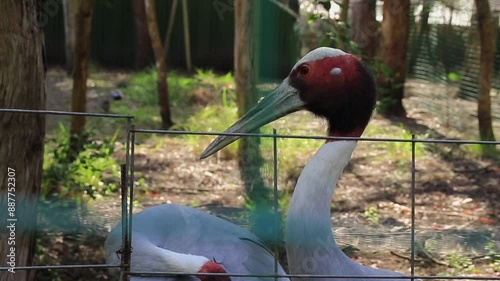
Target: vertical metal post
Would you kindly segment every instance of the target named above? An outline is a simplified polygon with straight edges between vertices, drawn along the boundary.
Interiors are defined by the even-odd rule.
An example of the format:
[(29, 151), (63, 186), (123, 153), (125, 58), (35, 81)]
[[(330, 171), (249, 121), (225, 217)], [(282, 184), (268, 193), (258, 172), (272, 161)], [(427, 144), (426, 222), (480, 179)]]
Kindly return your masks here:
[(127, 164), (121, 166), (121, 196), (122, 218), (122, 238), (121, 257), (120, 280), (125, 281), (127, 280), (127, 275), (124, 273), (129, 270), (129, 264), (130, 258), (129, 260), (130, 255), (126, 254), (130, 251), (129, 244), (128, 228), (127, 209), (127, 196), (128, 192), (127, 190), (128, 186), (127, 179), (128, 178), (127, 173)]
[(411, 220), (411, 276), (412, 276), (411, 280), (414, 280), (413, 276), (415, 275), (415, 202), (416, 204), (415, 195), (415, 179), (416, 167), (415, 163), (416, 139), (414, 134), (412, 134), (412, 138), (411, 147), (412, 151), (411, 168)]
[(273, 173), (274, 171), (273, 180), (274, 202), (274, 237), (274, 255), (275, 253), (274, 262), (274, 268), (275, 280), (277, 281), (278, 267), (278, 261), (277, 261), (279, 253), (278, 241), (279, 239), (279, 229), (278, 220), (279, 216), (278, 197), (278, 171), (277, 148), (277, 130), (273, 127)]
[[(129, 254), (131, 254), (133, 250), (132, 245), (131, 247), (131, 242), (133, 238), (132, 235), (132, 220), (133, 210), (134, 190), (134, 186), (135, 182), (134, 175), (135, 168), (134, 164), (135, 156), (135, 127), (133, 124), (130, 131), (131, 133), (131, 146), (130, 167), (129, 188), (128, 219), (128, 226), (129, 244), (130, 250)], [(128, 268), (129, 270), (127, 271), (130, 271), (130, 267)], [(127, 276), (130, 277), (129, 273)]]
[(127, 118), (126, 129), (126, 134), (127, 132), (126, 139), (126, 155), (125, 153), (126, 161), (126, 172), (127, 176), (130, 169), (130, 161), (131, 137), (132, 120), (133, 116), (132, 118)]
[(124, 281), (129, 280), (129, 276), (127, 273), (130, 269), (131, 244), (129, 228), (128, 209), (127, 203), (129, 179), (130, 161), (131, 138), (132, 118), (127, 118), (127, 123), (126, 127), (127, 131), (126, 140), (126, 158), (125, 165), (122, 165), (121, 170), (121, 195), (122, 217), (122, 238), (120, 278), (120, 280)]

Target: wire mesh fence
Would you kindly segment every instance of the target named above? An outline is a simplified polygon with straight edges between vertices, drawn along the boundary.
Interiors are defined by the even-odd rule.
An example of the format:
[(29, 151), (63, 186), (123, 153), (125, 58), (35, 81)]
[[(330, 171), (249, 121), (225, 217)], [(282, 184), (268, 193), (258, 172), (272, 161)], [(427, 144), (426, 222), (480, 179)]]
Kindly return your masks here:
[[(444, 5), (438, 1), (428, 1), (424, 4), (412, 4), (412, 11), (419, 11), (413, 17), (410, 28), (408, 57), (409, 62), (408, 71), (409, 76), (417, 80), (443, 85), (442, 90), (430, 92), (422, 91), (417, 93), (431, 98), (431, 100), (440, 102), (424, 104), (424, 106), (434, 111), (437, 107), (444, 107), (452, 111), (458, 98), (466, 100), (477, 100), (480, 74), (480, 44), (476, 12), (473, 1), (456, 1), (449, 6)], [(498, 10), (493, 10), (494, 21), (497, 23), (494, 37), (497, 43), (495, 55), (492, 91), (492, 114), (494, 119), (500, 119), (500, 108), (498, 96), (500, 89), (500, 43), (500, 28), (498, 24)], [(460, 129), (460, 124), (450, 123)]]
[[(415, 274), (416, 256), (418, 252), (416, 230), (418, 223), (416, 216), (416, 199), (417, 171), (416, 164), (418, 157), (416, 151), (417, 145), (434, 144), (471, 145), (500, 145), (499, 141), (452, 140), (448, 139), (420, 139), (413, 135), (410, 139), (392, 138), (362, 138), (295, 135), (280, 134), (275, 130), (270, 134), (245, 134), (162, 130), (140, 129), (134, 128), (134, 117), (129, 115), (104, 114), (96, 113), (79, 113), (59, 111), (7, 109), (0, 109), (0, 113), (63, 115), (69, 116), (76, 115), (103, 118), (122, 119), (126, 120), (125, 129), (125, 136), (123, 142), (125, 146), (124, 162), (121, 166), (121, 203), (122, 247), (119, 251), (121, 259), (121, 264), (80, 264), (58, 265), (16, 266), (15, 270), (75, 270), (79, 269), (120, 268), (120, 280), (129, 280), (130, 276), (154, 277), (183, 276), (178, 272), (148, 272), (132, 271), (130, 267), (131, 256), (133, 252), (131, 245), (132, 237), (132, 217), (134, 213), (135, 191), (137, 183), (135, 177), (136, 168), (135, 164), (137, 135), (142, 134), (171, 135), (192, 135), (215, 136), (223, 135), (247, 137), (258, 137), (272, 140), (272, 181), (274, 201), (274, 210), (278, 210), (278, 188), (280, 184), (278, 180), (278, 169), (279, 154), (277, 141), (281, 139), (318, 140), (346, 140), (371, 143), (375, 142), (382, 143), (406, 143), (410, 145), (411, 157), (408, 168), (411, 175), (410, 195), (411, 199), (409, 208), (411, 221), (409, 231), (403, 234), (409, 235), (409, 239), (396, 238), (396, 240), (403, 240), (410, 252), (410, 273), (406, 279), (410, 280), (419, 279), (428, 280), (500, 280), (500, 276), (496, 275), (488, 276), (446, 276), (442, 275), (436, 276), (427, 275), (419, 276)], [(223, 276), (247, 278), (271, 278), (286, 277), (300, 279), (355, 279), (403, 279), (399, 277), (375, 276), (335, 276), (313, 275), (277, 275), (275, 269), (275, 273), (266, 275), (258, 274), (253, 275), (205, 273), (201, 274), (185, 274), (189, 276)], [(0, 271), (6, 271), (10, 268), (1, 266)], [(374, 233), (362, 232), (361, 235), (369, 235)], [(381, 244), (380, 240), (375, 239), (376, 243)], [(500, 246), (497, 240), (495, 247)]]

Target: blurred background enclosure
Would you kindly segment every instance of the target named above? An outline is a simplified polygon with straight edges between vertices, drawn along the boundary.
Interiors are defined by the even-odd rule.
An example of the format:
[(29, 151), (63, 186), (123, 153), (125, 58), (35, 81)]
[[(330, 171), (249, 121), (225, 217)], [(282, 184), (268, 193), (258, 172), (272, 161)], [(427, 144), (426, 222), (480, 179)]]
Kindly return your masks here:
[[(211, 158), (200, 160), (199, 155), (213, 138), (185, 132), (222, 132), (289, 74), (291, 68), (301, 56), (320, 46), (339, 48), (362, 58), (377, 80), (378, 96), (377, 109), (362, 137), (391, 139), (492, 140), (500, 135), (500, 0), (129, 0), (0, 0), (0, 15), (5, 5), (19, 11), (22, 3), (39, 4), (43, 30), (35, 40), (22, 40), (19, 49), (5, 43), (18, 38), (14, 33), (0, 33), (0, 85), (11, 85), (9, 93), (18, 104), (5, 104), (6, 99), (0, 96), (0, 108), (25, 108), (127, 115), (138, 129), (169, 129), (176, 132), (137, 133), (134, 149), (135, 193), (133, 204), (135, 212), (158, 204), (179, 203), (203, 209), (247, 228), (261, 237), (275, 231), (281, 239), (283, 224), (271, 225), (270, 207), (279, 199), (278, 216), (282, 223), (299, 175), (307, 162), (324, 140), (277, 138), (277, 199), (270, 187), (274, 185), (274, 144), (271, 136), (244, 145), (232, 144)], [(412, 148), (408, 142), (360, 142), (339, 182), (331, 207), (336, 239), (350, 257), (366, 265), (410, 273), (409, 254), (412, 196), (416, 196), (417, 253), (416, 273), (421, 275), (500, 276), (500, 154), (496, 144), (417, 143), (416, 148), (417, 167), (414, 175), (411, 171)], [(27, 230), (26, 265), (100, 264), (105, 262), (103, 243), (109, 231), (120, 219), (120, 164), (125, 162), (128, 129), (126, 120), (117, 118), (91, 118), (45, 115), (18, 115), (0, 112), (0, 124), (10, 124), (13, 134), (0, 134), (0, 149), (6, 143), (17, 147), (0, 150), (0, 169), (6, 168), (3, 158), (24, 159), (25, 130), (41, 126), (18, 126), (11, 118), (38, 117), (47, 129), (32, 139), (45, 149), (38, 151), (38, 161), (19, 164), (30, 175), (31, 170), (40, 172), (34, 183), (18, 175), (18, 188), (31, 196), (26, 204), (32, 223)], [(297, 112), (271, 124), (280, 135), (324, 136), (325, 122), (306, 112)], [(110, 280), (110, 273), (101, 267), (85, 270), (39, 270), (25, 280)], [(37, 50), (37, 77), (41, 90), (26, 82), (27, 75), (9, 76), (18, 73), (5, 68), (13, 58), (21, 58), (15, 68), (21, 72), (36, 68), (29, 50)], [(489, 3), (489, 45), (492, 56), (485, 58), (482, 16), (478, 16), (476, 3)], [(481, 116), (490, 118), (491, 135), (478, 134)], [(491, 64), (491, 89), (484, 73), (486, 61)], [(280, 261), (284, 260), (283, 241), (277, 241)], [(416, 192), (411, 192), (413, 175), (416, 179)], [(266, 126), (261, 131), (269, 134), (272, 127)], [(257, 180), (262, 192), (255, 192)]]
[[(474, 2), (465, 0), (441, 1), (411, 0), (410, 38), (408, 54), (409, 60), (408, 70), (411, 76), (432, 82), (453, 81), (462, 80), (462, 75), (475, 75), (478, 68), (479, 44)], [(311, 1), (288, 0), (290, 7), (297, 15), (301, 6), (300, 13), (303, 20), (298, 21), (271, 1), (262, 1), (263, 23), (260, 30), (261, 46), (269, 55), (262, 59), (269, 61), (265, 66), (278, 65), (278, 71), (273, 72), (276, 78), (285, 76), (299, 55), (299, 48), (302, 46), (304, 52), (320, 45), (335, 45), (335, 41), (327, 42), (337, 32), (334, 26), (312, 20), (313, 15), (326, 15), (337, 20), (342, 10), (340, 6), (333, 1), (327, 12), (324, 6)], [(234, 0), (188, 0), (188, 8), (193, 65), (200, 67), (209, 67), (219, 71), (231, 71), (233, 66), (234, 20)], [(144, 51), (138, 49), (138, 37), (134, 31), (134, 21), (133, 0), (106, 0), (95, 2), (92, 31), (92, 61), (104, 67), (115, 68), (134, 68), (136, 55)], [(48, 65), (64, 65), (65, 61), (64, 14), (59, 12), (49, 19), (44, 29), (47, 49)], [(185, 51), (182, 25), (181, 6), (177, 4), (177, 9), (168, 60), (172, 68), (184, 68)], [(161, 34), (165, 34), (171, 10), (171, 1), (158, 1), (157, 5), (158, 23)], [(500, 66), (500, 36), (497, 36), (497, 49), (495, 63), (495, 89), (500, 88), (499, 74)], [(376, 1), (376, 20), (381, 22), (383, 1)], [(500, 6), (497, 0), (490, 0), (492, 11), (498, 17)], [(293, 24), (299, 33), (302, 44), (298, 43), (290, 28)], [(149, 49), (149, 63), (153, 62), (152, 53)], [(357, 1), (351, 0), (349, 5), (354, 6)], [(265, 18), (273, 18), (267, 22)], [(464, 80), (474, 80), (468, 77)]]
[[(383, 17), (383, 1), (370, 0), (363, 4), (356, 0), (346, 1), (295, 0), (279, 1), (260, 0), (260, 18), (258, 26), (259, 46), (259, 76), (263, 79), (280, 79), (285, 76), (298, 57), (319, 46), (339, 47), (362, 56), (367, 53), (373, 58), (373, 54), (377, 54), (380, 23)], [(474, 1), (461, 0), (449, 1), (411, 0), (406, 69), (408, 78), (443, 86), (443, 91), (438, 92), (435, 103), (426, 105), (431, 109), (437, 109), (441, 117), (452, 118), (455, 113), (449, 111), (455, 98), (476, 100), (478, 91), (480, 44)], [(164, 41), (169, 20), (173, 14), (173, 25), (167, 60), (170, 69), (186, 69), (186, 52), (190, 53), (192, 65), (199, 68), (208, 68), (222, 72), (232, 71), (234, 66), (234, 0), (188, 0), (189, 35), (191, 42), (189, 51), (185, 46), (182, 11), (181, 5), (176, 5), (174, 14), (170, 1), (158, 1), (156, 7), (160, 32)], [(147, 30), (138, 28), (133, 0), (105, 0), (96, 2), (92, 21), (91, 60), (94, 64), (106, 68), (141, 68), (153, 63), (153, 52), (148, 41)], [(48, 64), (64, 66), (66, 60), (64, 14), (57, 12), (50, 18), (44, 29)], [(497, 23), (495, 31), (496, 41), (492, 96), (494, 120), (500, 119), (500, 110), (497, 106), (500, 86), (500, 32), (498, 26), (499, 0), (490, 0), (492, 14)], [(359, 9), (371, 2), (376, 22), (359, 22)], [(375, 71), (384, 71), (384, 67), (373, 60), (367, 60)], [(420, 94), (433, 94), (427, 90), (423, 82)], [(416, 86), (409, 79), (407, 86)], [(341, 6), (348, 3), (348, 10)]]

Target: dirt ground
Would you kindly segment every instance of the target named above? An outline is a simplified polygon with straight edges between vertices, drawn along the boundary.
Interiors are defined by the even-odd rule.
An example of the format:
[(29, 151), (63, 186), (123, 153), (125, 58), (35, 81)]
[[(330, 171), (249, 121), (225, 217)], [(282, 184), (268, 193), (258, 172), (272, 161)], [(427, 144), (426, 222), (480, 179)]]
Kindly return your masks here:
[[(500, 165), (497, 161), (465, 158), (457, 145), (440, 145), (430, 146), (433, 153), (421, 157), (417, 156), (415, 197), (416, 247), (415, 274), (420, 275), (437, 275), (500, 276), (499, 267), (494, 268), (487, 257), (493, 250), (500, 253)], [(338, 242), (352, 258), (368, 266), (410, 273), (411, 182), (411, 167), (409, 161), (403, 169), (395, 162), (372, 164), (379, 156), (387, 152), (371, 143), (360, 142), (336, 189), (332, 206), (333, 231)], [(200, 161), (198, 148), (165, 137), (160, 146), (151, 139), (136, 145), (135, 163), (136, 179), (139, 183), (136, 192), (137, 203), (136, 210), (163, 203), (176, 203), (194, 205), (241, 224), (247, 224), (243, 214), (244, 194), (236, 160), (214, 157)], [(415, 81), (408, 81), (405, 105), (408, 110), (408, 118), (389, 120), (376, 115), (371, 122), (390, 131), (403, 127), (415, 134), (426, 134), (432, 138), (468, 139), (476, 134), (475, 103), (452, 98), (455, 88)], [(80, 217), (72, 233), (54, 232), (52, 214), (42, 214), (40, 220), (39, 254), (37, 258), (40, 264), (91, 264), (104, 262), (103, 243), (106, 234), (119, 219), (120, 213), (119, 195), (89, 202), (87, 210), (79, 214), (68, 214)], [(48, 109), (68, 110), (70, 81), (60, 71), (51, 70), (49, 74)], [(106, 270), (92, 269), (69, 271), (39, 271), (37, 280), (110, 280)], [(114, 86), (113, 81), (122, 81), (128, 74), (106, 73), (102, 79), (111, 82), (103, 87), (92, 87), (90, 91), (89, 111), (99, 111), (99, 100)], [(297, 173), (281, 180), (281, 191), (291, 191), (298, 174), (314, 151), (296, 163)], [(293, 123), (295, 118), (310, 118), (310, 126), (321, 129), (324, 124), (304, 112), (292, 115), (277, 127)], [(372, 210), (379, 221), (376, 225), (367, 219), (366, 210)], [(50, 117), (48, 126), (49, 130), (56, 127), (61, 117)], [(123, 150), (118, 149), (116, 157), (123, 159)], [(496, 134), (500, 136), (499, 123), (496, 119)], [(62, 215), (68, 210), (60, 210)]]

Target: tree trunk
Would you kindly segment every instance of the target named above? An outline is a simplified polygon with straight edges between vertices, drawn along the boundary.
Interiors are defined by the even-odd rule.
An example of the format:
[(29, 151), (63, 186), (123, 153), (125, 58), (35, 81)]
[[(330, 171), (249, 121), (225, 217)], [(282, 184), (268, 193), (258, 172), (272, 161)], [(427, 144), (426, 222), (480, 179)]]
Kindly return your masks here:
[[(254, 64), (257, 58), (253, 55), (255, 51), (254, 32), (254, 25), (252, 3), (246, 0), (235, 0), (235, 30), (234, 65), (235, 87), (237, 97), (238, 113), (239, 117), (243, 116), (257, 101), (257, 94), (255, 86), (256, 82), (256, 76)], [(259, 138), (249, 137), (241, 139), (239, 147), (239, 164), (247, 194), (252, 198), (253, 187), (263, 187), (263, 180), (260, 174), (260, 168), (263, 162), (259, 148), (260, 142)]]
[(347, 23), (349, 11), (349, 6), (350, 0), (342, 0), (342, 3), (340, 7), (341, 9), (339, 17), (339, 22), (343, 24), (339, 25), (338, 26), (338, 31), (339, 39), (337, 43), (338, 43), (338, 48), (348, 52), (352, 51), (349, 48), (349, 43), (350, 39), (347, 36)]
[[(74, 112), (86, 112), (86, 97), (88, 73), (88, 66), (90, 54), (92, 21), (92, 17), (95, 0), (78, 0), (78, 10), (76, 15), (75, 36), (75, 44), (73, 80), (72, 100), (71, 109)], [(70, 150), (68, 154), (69, 161), (73, 161), (75, 157), (80, 151), (82, 147), (84, 130), (86, 121), (84, 116), (72, 116), (71, 120), (70, 135)]]
[[(36, 114), (0, 113), (0, 248), (0, 266), (24, 266), (31, 265), (35, 248), (35, 238), (37, 218), (36, 211), (41, 182), (43, 158), (43, 143), (45, 132), (45, 116)], [(45, 100), (46, 96), (44, 46), (43, 31), (38, 21), (41, 17), (41, 0), (1, 0), (0, 5), (0, 108), (37, 109), (45, 109)], [(15, 273), (4, 271), (0, 273), (0, 280), (4, 281), (25, 280), (33, 280), (34, 271), (22, 271), (13, 269)]]
[(406, 57), (408, 42), (409, 22), (410, 0), (385, 0), (383, 7), (383, 18), (381, 26), (381, 34), (380, 55), (382, 64), (385, 69), (378, 77), (379, 95), (380, 104), (378, 109), (383, 115), (405, 116), (406, 112), (403, 106), (402, 101), (404, 94), (404, 84), (406, 76)]
[(133, 0), (134, 25), (135, 29), (136, 41), (136, 49), (135, 60), (134, 64), (135, 68), (140, 69), (145, 67), (149, 64), (149, 60), (151, 52), (151, 44), (149, 35), (147, 22), (145, 8), (144, 0)]
[[(253, 64), (259, 59), (255, 57), (254, 26), (253, 4), (248, 0), (235, 0), (234, 12), (235, 18), (234, 57), (234, 77), (236, 89), (236, 100), (238, 104), (238, 116), (241, 117), (257, 103), (257, 91), (255, 87), (256, 81), (256, 70)], [(260, 173), (260, 168), (263, 162), (259, 146), (260, 142), (259, 138), (248, 137), (241, 139), (239, 147), (239, 164), (246, 192), (252, 200), (252, 193), (255, 187), (263, 187), (264, 181)]]
[[(259, 63), (257, 30), (259, 29), (257, 20), (260, 8), (258, 1), (239, 0), (235, 0), (235, 21), (234, 72), (238, 109), (238, 115), (241, 117), (252, 107), (258, 102), (258, 93), (256, 87), (258, 76)], [(264, 241), (270, 243), (274, 241), (276, 230), (272, 227), (274, 218), (272, 210), (272, 201), (270, 189), (266, 186), (261, 172), (264, 162), (260, 149), (260, 138), (256, 137), (245, 137), (240, 140), (239, 147), (239, 165), (242, 179), (244, 183), (247, 197), (247, 203), (252, 205), (250, 216), (250, 227), (252, 231)]]
[(255, 93), (255, 84), (256, 76), (252, 67), (253, 66), (252, 55), (254, 51), (254, 41), (253, 43), (254, 28), (252, 8), (252, 4), (245, 0), (235, 0), (235, 29), (234, 66), (235, 84), (237, 96), (238, 114), (241, 118), (257, 101)]
[[(492, 16), (488, 0), (475, 0), (478, 17), (478, 24), (480, 37), (481, 47), (479, 91), (478, 94), (478, 110), (479, 132), (480, 138), (481, 140), (490, 141), (495, 140), (495, 138), (492, 127), (491, 106), (491, 100), (490, 93), (492, 86), (492, 80), (494, 67), (496, 38), (495, 34), (498, 17), (495, 21)], [(495, 146), (489, 146), (483, 146), (483, 156), (487, 156), (489, 152), (495, 150)]]
[(188, 4), (187, 0), (182, 0), (183, 27), (185, 47), (186, 65), (186, 69), (188, 73), (192, 73), (192, 64), (191, 53), (190, 32), (189, 21)]
[(168, 22), (166, 34), (164, 40), (164, 54), (166, 59), (168, 59), (169, 50), (171, 39), (171, 37), (173, 30), (175, 19), (177, 12), (178, 0), (172, 0), (171, 8), (169, 17)]
[(74, 61), (73, 57), (75, 44), (75, 33), (76, 15), (78, 8), (78, 3), (73, 0), (63, 0), (64, 22), (65, 46), (65, 58), (66, 66), (65, 64), (66, 71), (68, 75), (72, 74), (73, 70), (73, 65)]
[(339, 20), (343, 22), (347, 22), (349, 11), (350, 0), (342, 0), (341, 9)]
[(360, 48), (361, 57), (368, 61), (373, 61), (374, 57), (375, 57), (378, 44), (378, 31), (379, 25), (376, 19), (376, 0), (358, 0), (352, 2), (352, 12), (350, 20), (351, 26), (351, 38)]
[(155, 4), (155, 0), (145, 0), (146, 14), (149, 33), (155, 58), (158, 73), (157, 78), (157, 85), (160, 110), (160, 114), (162, 121), (162, 129), (168, 129), (174, 124), (171, 118), (171, 113), (170, 109), (168, 88), (167, 79), (167, 66), (158, 26), (157, 21)]

